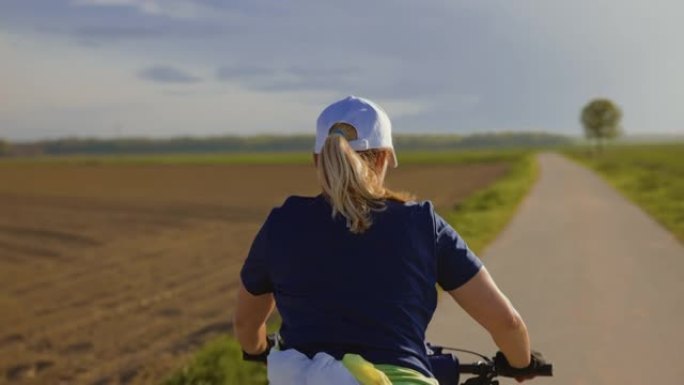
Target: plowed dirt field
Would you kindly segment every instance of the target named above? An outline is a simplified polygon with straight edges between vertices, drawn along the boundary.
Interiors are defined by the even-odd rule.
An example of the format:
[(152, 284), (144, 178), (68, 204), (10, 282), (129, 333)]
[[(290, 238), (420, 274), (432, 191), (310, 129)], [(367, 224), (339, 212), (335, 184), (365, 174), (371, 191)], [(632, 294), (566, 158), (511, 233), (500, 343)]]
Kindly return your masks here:
[[(279, 205), (289, 194), (310, 195), (318, 194), (313, 167), (298, 165), (180, 165), (4, 165), (0, 165), (0, 384), (80, 384), (97, 385), (157, 383), (200, 345), (215, 334), (230, 330), (237, 273), (253, 237), (271, 207)], [(390, 171), (389, 184), (396, 189), (413, 191), (422, 199), (431, 199), (442, 211), (506, 173), (504, 164), (475, 165), (404, 166)]]

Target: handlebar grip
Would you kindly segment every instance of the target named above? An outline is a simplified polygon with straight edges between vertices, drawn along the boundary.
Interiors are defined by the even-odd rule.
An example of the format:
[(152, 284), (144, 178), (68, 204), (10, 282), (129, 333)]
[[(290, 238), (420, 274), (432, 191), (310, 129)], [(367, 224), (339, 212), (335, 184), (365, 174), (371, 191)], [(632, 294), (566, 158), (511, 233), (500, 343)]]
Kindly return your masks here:
[[(459, 364), (459, 372), (463, 374), (469, 374), (480, 375), (488, 373), (492, 368), (491, 364), (480, 362), (479, 363), (469, 364)], [(530, 373), (536, 376), (553, 376), (553, 364), (547, 363)]]
[(243, 351), (242, 353), (242, 357), (243, 361), (259, 362), (263, 363), (267, 363), (267, 354), (261, 353), (263, 354), (255, 355), (251, 355)]
[(516, 368), (511, 366), (505, 356), (502, 352), (498, 352), (492, 361), (494, 362), (498, 375), (505, 377), (518, 377), (541, 376), (553, 376), (553, 368), (552, 363), (546, 361), (539, 352), (533, 351), (530, 365), (526, 368)]
[(267, 347), (263, 353), (253, 355), (246, 353), (243, 349), (242, 354), (242, 359), (245, 361), (249, 361), (267, 363), (267, 357), (270, 351), (276, 344), (280, 339), (279, 334), (271, 334), (267, 336)]
[(475, 363), (477, 364), (460, 364), (458, 368), (460, 373), (465, 374), (480, 374), (482, 371), (482, 366), (483, 365)]

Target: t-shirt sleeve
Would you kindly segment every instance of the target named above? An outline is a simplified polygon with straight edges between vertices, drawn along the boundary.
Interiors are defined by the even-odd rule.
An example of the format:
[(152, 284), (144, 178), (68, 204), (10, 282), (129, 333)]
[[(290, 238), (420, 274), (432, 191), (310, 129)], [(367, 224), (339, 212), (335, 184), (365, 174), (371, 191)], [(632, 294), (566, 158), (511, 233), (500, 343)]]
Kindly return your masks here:
[(474, 276), (478, 273), (482, 266), (482, 262), (468, 247), (466, 243), (454, 229), (438, 214), (433, 211), (435, 227), (435, 241), (437, 264), (437, 282), (443, 290), (448, 291), (455, 289), (466, 283)]
[(271, 223), (273, 214), (271, 214), (262, 226), (254, 239), (247, 257), (241, 270), (240, 275), (243, 284), (247, 291), (254, 295), (259, 295), (273, 292), (273, 285), (268, 267), (269, 249), (269, 230), (272, 225)]

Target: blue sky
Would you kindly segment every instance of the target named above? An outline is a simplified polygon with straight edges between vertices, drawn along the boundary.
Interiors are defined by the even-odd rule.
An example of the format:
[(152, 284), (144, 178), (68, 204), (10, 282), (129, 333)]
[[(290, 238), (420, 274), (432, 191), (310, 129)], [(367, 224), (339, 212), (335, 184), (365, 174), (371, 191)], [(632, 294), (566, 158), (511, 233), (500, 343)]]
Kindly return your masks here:
[(684, 97), (684, 22), (684, 1), (587, 0), (562, 1), (535, 0), (447, 1), (427, 0), (347, 1), (94, 0), (2, 0), (0, 10), (0, 137), (21, 140), (67, 136), (95, 136), (100, 137), (296, 133), (313, 132), (317, 114), (329, 103), (350, 94), (374, 99), (388, 111), (396, 132), (444, 132), (465, 133), (510, 130), (545, 131), (580, 135), (578, 113), (583, 104), (593, 97), (611, 97), (624, 109), (624, 131), (635, 134), (684, 133), (684, 121), (679, 106)]

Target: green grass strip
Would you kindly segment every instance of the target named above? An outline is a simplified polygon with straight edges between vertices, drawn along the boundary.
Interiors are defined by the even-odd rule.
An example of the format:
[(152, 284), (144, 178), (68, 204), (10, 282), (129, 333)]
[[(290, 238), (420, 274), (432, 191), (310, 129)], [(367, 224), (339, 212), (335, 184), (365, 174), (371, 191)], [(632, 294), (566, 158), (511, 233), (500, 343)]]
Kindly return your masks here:
[[(196, 352), (188, 363), (180, 369), (176, 371), (163, 381), (161, 385), (267, 385), (266, 366), (261, 363), (243, 361), (241, 347), (232, 335), (223, 335), (209, 341)], [(268, 333), (276, 332), (280, 327), (281, 321), (278, 315), (274, 314), (268, 322)]]
[(5, 165), (50, 165), (54, 164), (77, 165), (188, 165), (240, 164), (306, 164), (312, 162), (311, 154), (299, 152), (295, 153), (261, 153), (201, 154), (159, 154), (137, 155), (87, 155), (45, 156), (18, 158), (7, 158), (0, 161), (0, 166)]
[[(255, 164), (259, 165), (286, 164), (311, 164), (313, 160), (311, 153), (305, 152), (253, 153), (205, 154), (161, 154), (139, 155), (121, 155), (117, 156), (105, 155), (91, 155), (45, 156), (18, 158), (8, 158), (0, 159), (0, 166), (27, 165), (104, 165), (222, 165)], [(420, 164), (418, 165), (451, 163), (465, 164), (497, 162), (514, 160), (522, 154), (522, 150), (506, 150), (502, 151), (482, 150), (468, 150), (464, 151), (436, 151), (432, 152), (420, 151), (398, 152), (400, 164)]]
[(465, 239), (472, 250), (479, 254), (492, 241), (509, 222), (515, 213), (518, 206), (538, 177), (538, 167), (533, 154), (529, 153), (518, 157), (516, 161), (511, 164), (511, 168), (505, 176), (484, 189), (472, 195), (455, 207), (453, 211), (446, 214), (445, 218), (459, 233)]
[(264, 364), (242, 361), (242, 353), (241, 348), (237, 341), (229, 335), (225, 335), (210, 341), (197, 352), (190, 363), (172, 375), (162, 383), (166, 385), (267, 385), (267, 380)]
[(565, 155), (597, 171), (604, 179), (673, 233), (680, 241), (684, 242), (684, 143), (663, 145), (641, 145), (608, 147), (600, 154), (594, 154), (586, 149), (571, 149), (564, 151)]
[[(507, 161), (512, 165), (504, 177), (468, 198), (444, 217), (453, 224), (475, 252), (480, 252), (503, 229), (513, 216), (518, 205), (536, 180), (538, 173), (537, 164), (532, 153), (516, 151), (482, 154), (478, 155), (457, 153), (453, 155), (420, 153), (411, 158), (408, 162), (426, 163), (472, 162), (473, 157), (478, 156), (486, 161)], [(266, 385), (265, 367), (241, 361), (239, 344), (230, 336), (223, 336), (204, 345), (185, 367), (170, 376), (163, 385)], [(277, 329), (277, 323), (271, 327)]]

